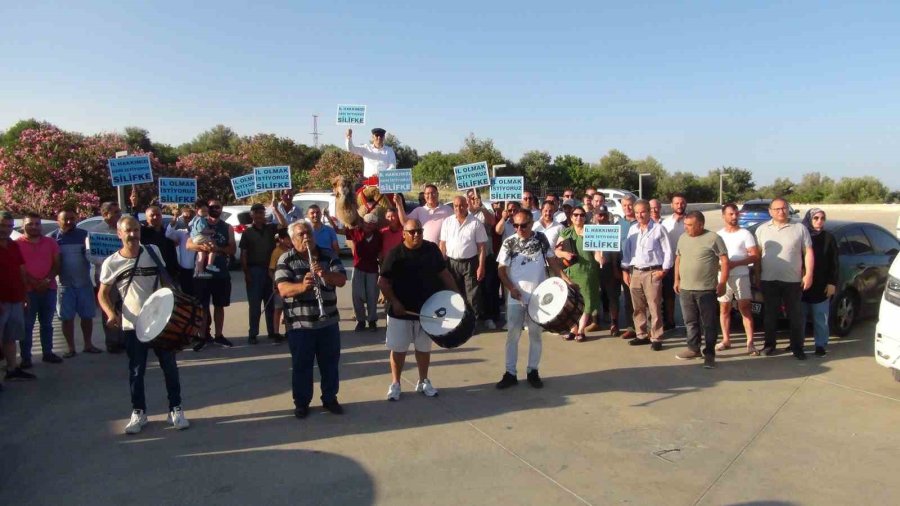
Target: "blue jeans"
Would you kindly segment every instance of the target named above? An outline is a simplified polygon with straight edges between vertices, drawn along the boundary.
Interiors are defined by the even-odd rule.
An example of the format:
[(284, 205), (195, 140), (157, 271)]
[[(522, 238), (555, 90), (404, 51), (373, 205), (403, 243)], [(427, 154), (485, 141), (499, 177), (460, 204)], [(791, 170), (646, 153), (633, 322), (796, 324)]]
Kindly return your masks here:
[(803, 313), (802, 320), (804, 323), (804, 329), (809, 314), (812, 313), (815, 347), (824, 347), (828, 345), (830, 331), (829, 325), (830, 299), (827, 299), (819, 303), (802, 303), (802, 309)]
[[(129, 381), (131, 396), (132, 408), (146, 411), (146, 406), (144, 388), (144, 379), (148, 354), (151, 347), (139, 341), (134, 330), (123, 330), (122, 334), (125, 341), (125, 347), (129, 361)], [(164, 376), (170, 411), (175, 407), (181, 405), (181, 393), (179, 375), (174, 351), (153, 348)]]
[(52, 323), (56, 310), (56, 300), (57, 294), (56, 290), (48, 290), (44, 293), (28, 292), (28, 307), (25, 317), (25, 335), (20, 342), (20, 352), (22, 360), (31, 360), (32, 356), (33, 332), (36, 319), (40, 321), (40, 339), (43, 356), (48, 356), (52, 354), (53, 342), (53, 330)]
[(295, 407), (306, 407), (311, 403), (313, 392), (313, 364), (314, 358), (318, 365), (321, 377), (321, 399), (323, 403), (336, 401), (339, 388), (339, 366), (341, 345), (339, 328), (337, 323), (318, 329), (290, 329), (287, 333), (292, 363), (292, 388)]
[(256, 337), (259, 333), (259, 322), (261, 314), (261, 304), (265, 305), (265, 319), (267, 331), (269, 336), (273, 335), (273, 316), (274, 306), (271, 302), (272, 288), (272, 281), (269, 275), (268, 268), (264, 266), (248, 266), (249, 282), (247, 286), (247, 293), (249, 308), (249, 324), (248, 337)]

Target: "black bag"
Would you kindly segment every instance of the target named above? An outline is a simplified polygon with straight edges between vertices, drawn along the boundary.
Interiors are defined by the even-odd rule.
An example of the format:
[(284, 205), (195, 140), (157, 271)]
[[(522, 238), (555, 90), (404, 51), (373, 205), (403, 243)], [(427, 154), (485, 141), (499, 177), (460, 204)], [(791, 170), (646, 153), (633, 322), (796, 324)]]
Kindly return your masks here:
[(565, 252), (574, 253), (574, 258), (570, 261), (561, 258), (560, 260), (564, 268), (567, 268), (577, 263), (580, 258), (577, 249), (577, 244), (575, 240), (571, 238), (562, 239), (557, 247)]

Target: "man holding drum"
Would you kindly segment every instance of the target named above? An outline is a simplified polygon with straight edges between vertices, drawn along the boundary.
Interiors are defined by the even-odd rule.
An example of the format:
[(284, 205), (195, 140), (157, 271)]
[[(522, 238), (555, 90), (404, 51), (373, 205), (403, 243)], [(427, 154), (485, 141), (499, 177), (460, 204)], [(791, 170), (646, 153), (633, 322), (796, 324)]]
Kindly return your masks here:
[[(127, 434), (138, 434), (147, 422), (144, 388), (144, 377), (150, 345), (138, 340), (134, 325), (141, 310), (147, 300), (160, 285), (159, 265), (165, 266), (158, 248), (153, 245), (140, 246), (141, 226), (133, 216), (124, 216), (117, 223), (117, 234), (124, 246), (104, 261), (101, 268), (99, 292), (100, 305), (107, 318), (106, 326), (111, 329), (121, 329), (129, 362), (129, 379), (133, 411), (129, 422), (124, 429)], [(182, 409), (179, 375), (174, 351), (153, 348), (164, 375), (169, 404), (169, 422), (177, 429), (181, 430), (190, 427)], [(117, 309), (111, 295), (114, 289), (122, 296), (121, 314)]]
[[(560, 262), (555, 258), (554, 250), (543, 233), (532, 231), (532, 214), (524, 209), (517, 212), (513, 217), (513, 226), (516, 230), (516, 234), (503, 242), (498, 258), (500, 279), (508, 294), (507, 305), (507, 316), (508, 326), (506, 350), (506, 369), (501, 380), (495, 385), (500, 390), (518, 384), (516, 368), (519, 341), (532, 292), (539, 284), (547, 278), (547, 265), (554, 276), (561, 277), (568, 285), (572, 282), (561, 269)], [(527, 323), (530, 344), (527, 368), (527, 380), (533, 388), (542, 388), (543, 383), (539, 375), (538, 368), (542, 350), (541, 327), (530, 319)]]
[(447, 269), (446, 263), (437, 244), (423, 239), (423, 226), (418, 220), (409, 219), (404, 222), (404, 241), (389, 252), (382, 266), (381, 276), (378, 283), (388, 302), (387, 315), (386, 345), (390, 352), (392, 381), (387, 397), (390, 402), (399, 400), (401, 392), (400, 379), (409, 346), (414, 344), (419, 377), (415, 390), (431, 398), (439, 393), (427, 377), (430, 361), (431, 340), (421, 327), (418, 316), (406, 313), (409, 311), (419, 313), (425, 301), (436, 292), (443, 290), (457, 291), (457, 285)]

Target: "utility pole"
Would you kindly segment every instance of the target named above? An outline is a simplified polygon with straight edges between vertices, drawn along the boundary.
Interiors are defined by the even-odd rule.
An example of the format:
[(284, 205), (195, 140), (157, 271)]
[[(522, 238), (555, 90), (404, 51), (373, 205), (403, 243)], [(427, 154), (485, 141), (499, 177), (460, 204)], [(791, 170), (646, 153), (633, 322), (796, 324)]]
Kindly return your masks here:
[[(123, 211), (127, 209), (125, 203), (126, 198), (125, 195), (125, 187), (122, 185), (116, 187), (118, 204), (119, 204), (119, 208)], [(115, 158), (123, 158), (128, 156), (129, 152), (126, 150), (122, 151), (117, 151), (115, 154)], [(132, 190), (134, 187), (132, 184)]]
[(642, 192), (642, 178), (646, 176), (650, 176), (653, 174), (649, 173), (640, 173), (639, 176), (639, 186), (638, 191), (639, 195), (639, 199), (643, 199)]
[(317, 150), (319, 146), (319, 138), (320, 134), (317, 125), (317, 121), (318, 115), (314, 114), (313, 116), (313, 132), (311, 132), (314, 142), (314, 146)]
[(719, 205), (723, 205), (723, 180), (725, 176), (724, 172), (720, 169), (719, 180), (719, 202), (718, 200)]

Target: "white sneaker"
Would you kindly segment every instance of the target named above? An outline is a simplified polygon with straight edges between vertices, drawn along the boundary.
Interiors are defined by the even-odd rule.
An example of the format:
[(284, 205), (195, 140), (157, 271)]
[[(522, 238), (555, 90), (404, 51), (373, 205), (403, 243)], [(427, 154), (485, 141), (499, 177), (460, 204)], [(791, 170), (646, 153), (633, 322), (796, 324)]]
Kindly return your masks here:
[(400, 398), (401, 390), (400, 383), (391, 383), (387, 396), (387, 400), (392, 401), (398, 401)]
[(206, 266), (206, 270), (211, 272), (218, 273), (220, 272), (220, 269), (216, 266), (212, 264)]
[(125, 426), (125, 434), (135, 434), (140, 433), (142, 429), (148, 422), (147, 416), (143, 410), (135, 409), (132, 413), (129, 423)]
[(485, 327), (489, 330), (496, 330), (496, 323), (491, 319), (487, 319), (484, 323)]
[(418, 381), (416, 387), (415, 391), (420, 392), (429, 397), (433, 397), (438, 395), (438, 390), (432, 386), (430, 380), (426, 378), (426, 379)]
[(171, 424), (178, 430), (182, 430), (186, 429), (190, 427), (190, 423), (186, 418), (184, 414), (183, 410), (181, 406), (176, 406), (169, 414), (168, 419)]

